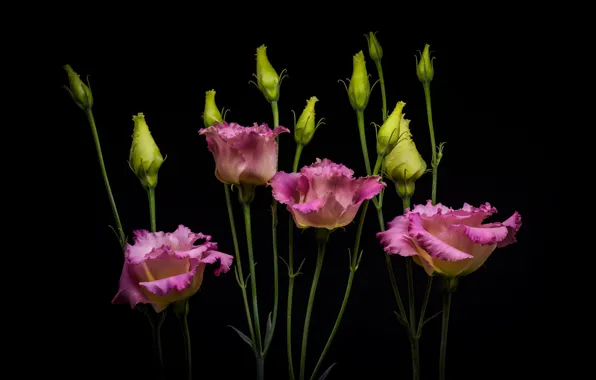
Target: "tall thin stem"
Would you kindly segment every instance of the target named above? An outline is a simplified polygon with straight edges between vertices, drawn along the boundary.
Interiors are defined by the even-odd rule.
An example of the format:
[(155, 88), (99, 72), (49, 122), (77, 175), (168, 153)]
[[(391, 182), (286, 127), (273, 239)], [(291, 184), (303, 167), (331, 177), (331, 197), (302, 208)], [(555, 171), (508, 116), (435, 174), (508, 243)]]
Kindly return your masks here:
[[(289, 380), (295, 380), (293, 361), (292, 348), (292, 314), (293, 294), (295, 279), (297, 273), (294, 273), (293, 241), (294, 233), (294, 223), (293, 218), (290, 217), (288, 221), (288, 238), (289, 242), (288, 251), (288, 267), (289, 281), (287, 306), (286, 325), (287, 335), (286, 337), (288, 362)], [(296, 172), (299, 165), (301, 155), (304, 147), (302, 144), (298, 144), (296, 148), (292, 172)]]
[(149, 203), (150, 213), (151, 231), (155, 233), (157, 229), (156, 224), (156, 214), (155, 193), (155, 187), (151, 187), (147, 189)]
[(250, 203), (246, 202), (242, 202), (245, 225), (249, 260), (249, 266), (251, 278), (250, 282), (251, 284), (251, 289), (253, 313), (254, 326), (255, 328), (256, 350), (260, 355), (262, 352), (262, 347), (260, 324), (257, 295), (257, 287), (255, 266), (253, 248), (252, 237), (251, 218)]
[(114, 219), (115, 219), (118, 234), (121, 246), (124, 247), (126, 239), (114, 198), (112, 192), (104, 162), (101, 147), (94, 117), (91, 109), (86, 109), (85, 113), (91, 128), (98, 158), (99, 163), (105, 186), (109, 199)]
[(437, 148), (435, 140), (434, 128), (432, 115), (432, 111), (430, 89), (430, 83), (428, 82), (423, 83), (427, 111), (427, 115), (432, 149), (432, 189), (431, 198), (433, 205), (436, 204), (437, 180), (438, 165), (437, 158)]
[(382, 65), (380, 60), (376, 60), (375, 63), (379, 78), (381, 88), (382, 102), (382, 114), (383, 122), (385, 122), (388, 116), (387, 112), (387, 108), (386, 91)]
[(446, 358), (447, 340), (449, 319), (452, 291), (450, 290), (445, 290), (443, 294), (443, 304), (442, 323), (442, 327), (440, 349), (440, 361), (439, 366), (440, 376), (440, 380), (446, 380)]
[(363, 111), (357, 111), (358, 128), (360, 137), (361, 147), (365, 163), (366, 171), (367, 175), (371, 175), (371, 168), (368, 151), (365, 132), (364, 125), (364, 115)]
[(250, 335), (253, 343), (255, 339), (253, 324), (247, 295), (246, 286), (244, 279), (243, 271), (241, 262), (241, 258), (237, 236), (235, 220), (232, 206), (229, 185), (224, 183), (224, 187), (227, 207), (233, 242), (235, 253), (235, 269), (238, 280), (238, 283), (241, 289)]
[(317, 238), (318, 253), (315, 271), (308, 301), (305, 319), (302, 341), (301, 359), (300, 368), (300, 380), (305, 380), (305, 372), (307, 348), (308, 336), (311, 318), (318, 282), (322, 268), (326, 245), (326, 241), (321, 241), (322, 239)]
[(189, 328), (188, 323), (188, 319), (189, 305), (188, 300), (178, 301), (174, 306), (175, 311), (180, 322), (182, 331), (185, 348), (185, 361), (187, 366), (186, 375), (186, 380), (192, 380), (192, 365), (191, 344), (191, 340)]

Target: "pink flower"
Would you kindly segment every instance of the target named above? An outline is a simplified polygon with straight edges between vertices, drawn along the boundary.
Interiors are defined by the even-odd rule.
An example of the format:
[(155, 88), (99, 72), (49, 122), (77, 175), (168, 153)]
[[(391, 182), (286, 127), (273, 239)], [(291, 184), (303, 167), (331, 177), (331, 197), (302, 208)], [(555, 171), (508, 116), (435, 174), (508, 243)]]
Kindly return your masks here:
[(416, 205), (412, 211), (406, 210), (405, 214), (397, 217), (389, 223), (387, 231), (376, 234), (388, 254), (398, 254), (402, 256), (412, 256), (415, 262), (423, 267), (430, 276), (434, 273), (450, 277), (462, 276), (472, 273), (480, 267), (497, 247), (504, 247), (516, 241), (516, 234), (521, 226), (521, 215), (517, 212), (503, 222), (481, 224), (487, 218), (498, 211), (488, 203), (476, 208), (466, 203), (461, 209), (455, 210), (439, 204), (433, 206), (430, 200), (424, 205)]
[(253, 127), (244, 127), (237, 124), (225, 122), (201, 129), (199, 133), (206, 136), (208, 148), (212, 153), (216, 162), (215, 176), (222, 182), (229, 184), (241, 184), (264, 185), (272, 178), (277, 170), (277, 145), (276, 138), (280, 133), (289, 132), (287, 128), (278, 125), (272, 130), (265, 124), (259, 125), (255, 123)]
[[(219, 266), (215, 271), (215, 275), (229, 271), (234, 257), (217, 251), (217, 244), (211, 241), (211, 236), (195, 233), (181, 224), (176, 231), (172, 233), (158, 232), (154, 233), (144, 230), (135, 230), (134, 245), (127, 245), (125, 253), (125, 260), (119, 284), (119, 290), (112, 303), (116, 304), (129, 303), (132, 309), (137, 303), (151, 304), (156, 312), (162, 311), (171, 303), (188, 298), (196, 293), (202, 284), (204, 271), (206, 264), (215, 264), (219, 259)], [(194, 245), (199, 238), (205, 240), (202, 244)]]
[(327, 159), (318, 160), (310, 166), (303, 167), (299, 173), (286, 173), (282, 171), (276, 173), (270, 182), (272, 188), (273, 197), (282, 204), (286, 204), (288, 210), (292, 215), (296, 224), (300, 228), (316, 227), (331, 230), (345, 226), (352, 222), (362, 202), (372, 198), (379, 193), (386, 184), (380, 181), (381, 176), (373, 176), (353, 178), (354, 172), (343, 165), (335, 163)]

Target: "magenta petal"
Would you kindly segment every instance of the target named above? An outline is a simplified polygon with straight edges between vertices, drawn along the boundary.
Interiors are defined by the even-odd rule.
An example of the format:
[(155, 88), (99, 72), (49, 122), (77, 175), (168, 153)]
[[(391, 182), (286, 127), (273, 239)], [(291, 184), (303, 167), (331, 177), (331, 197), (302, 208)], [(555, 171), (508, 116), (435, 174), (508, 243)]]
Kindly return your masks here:
[(297, 202), (299, 197), (298, 188), (299, 178), (300, 180), (300, 174), (296, 173), (286, 173), (282, 171), (276, 173), (270, 181), (270, 185), (272, 188), (272, 194), (275, 199), (282, 204), (292, 205)]
[(445, 261), (457, 261), (465, 259), (472, 258), (473, 256), (453, 247), (434, 236), (424, 229), (421, 216), (417, 213), (409, 213), (408, 216), (410, 222), (409, 227), (409, 236), (415, 239), (421, 248), (425, 250), (430, 256), (438, 258)]
[(292, 205), (292, 213), (297, 226), (300, 228), (312, 227), (319, 228), (326, 228), (330, 230), (344, 226), (351, 222), (353, 218), (348, 220), (341, 218), (346, 210), (336, 199), (332, 193), (328, 193), (325, 197), (307, 203)]
[(225, 273), (229, 271), (230, 268), (233, 261), (233, 256), (220, 252), (211, 250), (206, 252), (200, 260), (200, 262), (208, 264), (214, 264), (219, 260), (219, 266), (215, 269), (214, 273), (217, 277), (221, 273)]
[(413, 256), (418, 254), (412, 240), (408, 235), (409, 219), (402, 215), (398, 216), (388, 223), (388, 228), (386, 231), (377, 233), (376, 237), (380, 239), (380, 243), (384, 246), (384, 251), (389, 254), (398, 254), (402, 256)]
[(200, 133), (206, 136), (209, 151), (213, 154), (216, 164), (215, 176), (222, 182), (230, 184), (240, 184), (240, 176), (247, 164), (242, 154), (234, 147), (228, 143), (229, 135), (235, 136), (238, 132), (236, 126), (232, 124), (230, 125), (224, 124), (222, 125), (212, 126), (206, 129), (201, 129)]
[(464, 233), (472, 242), (477, 243), (484, 245), (488, 245), (503, 241), (508, 235), (508, 231), (506, 227), (502, 226), (497, 226), (493, 227), (489, 226), (483, 227), (471, 227), (463, 225), (458, 226), (462, 228)]
[(131, 276), (128, 263), (125, 263), (122, 270), (121, 276), (119, 282), (119, 289), (112, 301), (113, 304), (119, 304), (128, 303), (132, 309), (139, 303), (149, 303), (149, 301), (139, 288)]
[(143, 287), (153, 294), (159, 296), (163, 296), (174, 290), (176, 290), (180, 292), (188, 288), (192, 282), (195, 275), (197, 271), (197, 267), (198, 266), (194, 265), (189, 272), (180, 274), (175, 276), (165, 278), (153, 281), (144, 282), (140, 282), (139, 285)]
[(358, 179), (359, 185), (354, 198), (354, 203), (359, 203), (371, 199), (381, 192), (381, 191), (387, 184), (380, 182), (381, 178), (380, 176), (371, 176)]
[(521, 227), (522, 223), (522, 219), (520, 214), (516, 211), (513, 215), (501, 224), (506, 227), (508, 231), (506, 238), (498, 243), (497, 247), (504, 247), (517, 241), (516, 236), (517, 233)]

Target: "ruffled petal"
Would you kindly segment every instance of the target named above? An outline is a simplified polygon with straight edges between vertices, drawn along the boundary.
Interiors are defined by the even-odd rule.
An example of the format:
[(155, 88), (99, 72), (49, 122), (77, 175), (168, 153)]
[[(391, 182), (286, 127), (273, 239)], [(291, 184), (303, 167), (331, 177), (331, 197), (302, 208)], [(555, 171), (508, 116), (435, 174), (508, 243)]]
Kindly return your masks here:
[(365, 200), (369, 200), (381, 192), (381, 191), (387, 184), (381, 181), (381, 176), (369, 176), (359, 178), (356, 182), (356, 189), (355, 193), (353, 197), (353, 203), (358, 204)]
[(460, 229), (472, 242), (484, 245), (488, 245), (503, 241), (507, 237), (508, 233), (507, 227), (503, 226), (494, 226), (490, 225), (483, 227), (471, 227), (464, 225), (459, 225), (455, 227)]
[[(192, 248), (194, 243), (199, 239), (204, 240), (208, 244), (211, 240), (211, 236), (200, 233), (194, 233), (187, 227), (181, 224), (180, 224), (174, 232), (166, 234), (169, 241), (169, 245), (172, 249), (177, 250), (187, 250)], [(213, 243), (204, 245), (211, 246)]]
[(410, 256), (415, 256), (418, 254), (414, 244), (408, 233), (409, 219), (402, 215), (398, 216), (388, 223), (388, 228), (386, 231), (377, 233), (376, 237), (380, 239), (380, 243), (384, 246), (384, 251), (389, 254), (396, 254), (407, 257)]
[(306, 203), (292, 205), (290, 211), (298, 228), (304, 228), (311, 227), (320, 228), (326, 228), (330, 230), (344, 226), (339, 224), (343, 213), (345, 212), (345, 208), (337, 201), (332, 193), (328, 193), (325, 197)]
[(237, 134), (236, 128), (221, 124), (200, 130), (200, 134), (205, 135), (208, 145), (208, 149), (213, 154), (216, 164), (215, 176), (222, 182), (230, 184), (240, 184), (240, 175), (245, 169), (247, 164), (242, 154), (235, 148), (228, 143), (229, 138), (226, 136), (231, 133)]
[(516, 236), (517, 233), (521, 227), (522, 223), (522, 219), (520, 214), (516, 211), (513, 215), (501, 224), (506, 227), (508, 231), (506, 238), (499, 242), (497, 246), (500, 248), (504, 247), (517, 241)]
[(275, 199), (282, 204), (292, 205), (299, 202), (300, 194), (298, 188), (299, 181), (301, 177), (299, 173), (286, 173), (281, 171), (276, 173), (270, 181), (270, 185), (272, 188), (272, 194)]
[(354, 172), (350, 169), (345, 166), (346, 165), (336, 163), (326, 158), (323, 159), (317, 158), (315, 162), (312, 165), (303, 167), (300, 172), (303, 176), (304, 175), (309, 178), (316, 176), (321, 176), (327, 178), (335, 176), (344, 176), (352, 179)]
[(219, 260), (219, 266), (215, 269), (214, 273), (217, 277), (221, 273), (226, 273), (229, 271), (233, 261), (233, 256), (217, 251), (211, 250), (208, 251), (201, 257), (200, 262), (208, 264), (214, 264)]
[(119, 282), (119, 289), (112, 301), (113, 304), (121, 304), (128, 303), (132, 309), (139, 303), (149, 303), (149, 300), (143, 293), (136, 282), (133, 279), (129, 271), (129, 264), (124, 263), (121, 275)]
[(472, 255), (455, 248), (434, 236), (425, 229), (423, 225), (421, 216), (417, 213), (408, 213), (409, 222), (409, 236), (415, 240), (421, 248), (430, 254), (431, 257), (441, 259), (447, 261), (456, 261), (471, 258)]

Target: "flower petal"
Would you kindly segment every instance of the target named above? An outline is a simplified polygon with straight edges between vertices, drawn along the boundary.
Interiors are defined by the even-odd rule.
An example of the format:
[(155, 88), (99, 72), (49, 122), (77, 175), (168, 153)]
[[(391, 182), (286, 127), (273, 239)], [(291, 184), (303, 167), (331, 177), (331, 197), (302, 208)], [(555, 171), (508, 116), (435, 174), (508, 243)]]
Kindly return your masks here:
[(195, 260), (193, 265), (192, 265), (189, 271), (181, 274), (152, 281), (141, 282), (138, 284), (144, 288), (152, 294), (158, 296), (164, 296), (175, 290), (179, 292), (183, 291), (188, 288), (197, 272), (198, 265)]
[(418, 253), (411, 239), (408, 234), (409, 219), (402, 215), (398, 216), (388, 223), (388, 228), (386, 231), (377, 233), (376, 237), (380, 239), (380, 243), (384, 246), (384, 251), (389, 254), (398, 254), (402, 256), (416, 256)]
[(200, 260), (200, 262), (208, 264), (214, 264), (219, 260), (219, 266), (215, 269), (214, 273), (217, 277), (221, 272), (226, 273), (229, 271), (234, 258), (233, 256), (217, 251), (211, 250), (205, 253)]
[(186, 250), (191, 249), (196, 241), (203, 238), (206, 242), (205, 244), (209, 246), (211, 244), (206, 244), (211, 241), (211, 236), (200, 233), (193, 233), (189, 228), (184, 226), (185, 225), (180, 224), (174, 232), (166, 234), (169, 241), (170, 247), (175, 250)]
[(136, 282), (133, 279), (129, 271), (129, 264), (125, 262), (124, 264), (119, 282), (119, 289), (112, 301), (112, 304), (119, 304), (128, 303), (132, 309), (139, 303), (149, 303), (149, 300), (143, 293)]
[(456, 261), (474, 257), (446, 243), (433, 235), (424, 229), (421, 216), (417, 213), (408, 213), (409, 222), (409, 236), (416, 240), (419, 246), (428, 253), (432, 257), (441, 259), (447, 261)]
[(356, 183), (357, 187), (355, 194), (353, 198), (353, 203), (358, 204), (363, 201), (372, 199), (375, 196), (380, 193), (382, 189), (386, 186), (386, 183), (380, 181), (383, 177), (377, 176), (359, 177)]
[(507, 237), (508, 233), (507, 227), (503, 226), (498, 226), (487, 225), (484, 227), (471, 227), (464, 225), (453, 226), (456, 228), (460, 228), (462, 231), (472, 242), (484, 245), (488, 245), (503, 241)]
[(328, 193), (325, 197), (306, 203), (292, 205), (290, 210), (296, 223), (297, 227), (302, 228), (312, 227), (321, 228), (326, 228), (330, 230), (347, 225), (351, 220), (346, 223), (346, 219), (340, 219), (346, 210), (336, 199), (333, 193)]
[(240, 184), (240, 175), (247, 165), (242, 154), (228, 142), (230, 135), (235, 136), (239, 133), (236, 125), (224, 123), (215, 125), (205, 129), (200, 129), (200, 134), (206, 136), (209, 151), (213, 154), (216, 164), (215, 176), (222, 182), (230, 184)]
[(520, 214), (516, 211), (512, 216), (503, 222), (502, 221), (502, 225), (506, 227), (508, 231), (508, 234), (505, 239), (499, 242), (497, 246), (500, 248), (504, 247), (517, 241), (516, 236), (517, 233), (521, 227), (522, 223), (522, 219)]
[(270, 181), (270, 185), (272, 188), (272, 194), (275, 199), (282, 204), (292, 205), (299, 202), (300, 193), (298, 191), (298, 184), (301, 176), (297, 173), (286, 173), (281, 171), (276, 173)]

